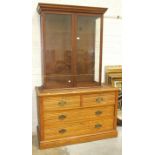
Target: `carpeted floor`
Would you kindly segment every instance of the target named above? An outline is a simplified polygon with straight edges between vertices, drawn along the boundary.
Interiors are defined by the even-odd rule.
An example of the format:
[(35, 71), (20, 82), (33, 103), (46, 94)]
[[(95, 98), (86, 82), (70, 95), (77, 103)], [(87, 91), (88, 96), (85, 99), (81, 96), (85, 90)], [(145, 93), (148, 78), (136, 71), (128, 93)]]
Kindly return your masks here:
[(96, 141), (86, 143), (71, 145), (66, 146), (62, 147), (47, 149), (43, 150), (39, 150), (38, 147), (37, 136), (34, 135), (32, 139), (32, 155), (121, 155), (122, 153), (122, 128), (120, 127), (118, 127), (118, 137), (116, 138), (112, 138)]

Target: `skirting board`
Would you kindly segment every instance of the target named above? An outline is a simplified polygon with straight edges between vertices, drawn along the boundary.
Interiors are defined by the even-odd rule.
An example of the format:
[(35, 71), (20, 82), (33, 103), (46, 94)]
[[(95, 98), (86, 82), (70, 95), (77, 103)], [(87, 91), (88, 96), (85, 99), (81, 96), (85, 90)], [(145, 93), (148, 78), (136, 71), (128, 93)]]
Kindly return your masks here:
[(73, 144), (80, 143), (88, 142), (93, 141), (99, 140), (107, 138), (117, 137), (118, 133), (117, 134), (117, 130), (113, 130), (106, 132), (102, 132), (94, 134), (83, 135), (79, 136), (70, 137), (66, 137), (62, 139), (61, 137), (61, 139), (57, 139), (46, 141), (40, 141), (39, 134), (38, 132), (38, 137), (39, 147), (40, 149), (44, 149), (49, 148), (61, 146)]

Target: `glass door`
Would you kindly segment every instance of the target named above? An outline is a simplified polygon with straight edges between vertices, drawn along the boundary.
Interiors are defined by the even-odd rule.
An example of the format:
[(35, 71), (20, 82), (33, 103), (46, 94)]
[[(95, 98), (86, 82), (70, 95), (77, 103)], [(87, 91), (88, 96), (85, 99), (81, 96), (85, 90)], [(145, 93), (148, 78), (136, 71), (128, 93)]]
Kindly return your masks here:
[(45, 83), (46, 87), (53, 88), (62, 88), (71, 87), (73, 86), (72, 73), (71, 57), (72, 55), (72, 25), (71, 20), (72, 22), (72, 16), (67, 14), (52, 14), (49, 13), (45, 14), (45, 37), (44, 35), (45, 41), (45, 59), (44, 57), (45, 63), (45, 69), (44, 73)]
[(77, 18), (76, 37), (76, 55), (77, 59), (76, 66), (76, 86), (79, 87), (96, 86), (100, 84), (100, 39), (100, 33), (101, 31), (100, 26), (101, 22), (101, 18), (100, 16), (96, 16), (78, 15)]

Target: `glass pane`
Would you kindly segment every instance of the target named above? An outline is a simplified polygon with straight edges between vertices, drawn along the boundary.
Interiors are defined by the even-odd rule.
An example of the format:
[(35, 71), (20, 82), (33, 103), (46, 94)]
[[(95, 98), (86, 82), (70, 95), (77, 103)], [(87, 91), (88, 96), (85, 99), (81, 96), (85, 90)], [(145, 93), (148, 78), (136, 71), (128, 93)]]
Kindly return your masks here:
[(99, 67), (100, 47), (100, 17), (96, 16), (78, 16), (77, 35), (77, 78), (77, 86), (86, 86), (99, 85)]
[(46, 63), (45, 69), (46, 67), (46, 73), (45, 77), (46, 81), (46, 86), (48, 87), (57, 88), (66, 87), (70, 87), (72, 86), (71, 67), (71, 17), (70, 15), (50, 14), (46, 14), (45, 25), (45, 47), (46, 51), (45, 58)]

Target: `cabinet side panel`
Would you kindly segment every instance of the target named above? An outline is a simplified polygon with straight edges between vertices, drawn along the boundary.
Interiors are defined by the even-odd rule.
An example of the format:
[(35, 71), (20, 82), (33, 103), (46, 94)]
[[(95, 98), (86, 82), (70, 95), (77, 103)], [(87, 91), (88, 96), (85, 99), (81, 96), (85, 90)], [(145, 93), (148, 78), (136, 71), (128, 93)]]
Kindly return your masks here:
[(103, 47), (102, 49), (103, 39), (103, 15), (101, 15), (101, 21), (100, 34), (101, 34), (100, 37), (100, 57), (99, 64), (100, 62), (99, 69), (99, 82), (101, 86), (102, 81), (102, 77), (101, 79), (102, 73), (102, 53)]
[(37, 103), (38, 113), (38, 118), (39, 130), (39, 134), (40, 140), (43, 140), (44, 138), (44, 125), (43, 118), (44, 120), (43, 115), (43, 97), (37, 97), (38, 99)]
[(42, 67), (41, 65), (42, 69), (41, 67), (42, 73), (42, 81), (44, 87), (45, 84), (45, 71), (46, 73), (45, 68), (46, 70), (45, 65), (45, 55), (44, 51), (45, 47), (45, 17), (44, 13), (41, 13), (40, 18), (40, 26), (41, 40), (41, 63)]
[(117, 125), (117, 117), (118, 103), (118, 91), (115, 91), (115, 115), (114, 113), (115, 117), (114, 120), (115, 118), (114, 123), (114, 129), (116, 129)]

